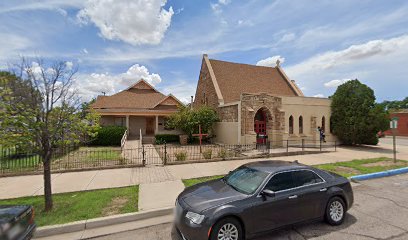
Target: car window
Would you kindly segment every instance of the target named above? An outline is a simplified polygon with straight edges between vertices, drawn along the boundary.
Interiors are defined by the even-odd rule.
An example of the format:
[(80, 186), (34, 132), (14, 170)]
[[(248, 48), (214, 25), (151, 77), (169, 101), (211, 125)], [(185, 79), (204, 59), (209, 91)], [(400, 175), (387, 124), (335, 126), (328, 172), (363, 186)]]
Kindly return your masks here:
[(292, 172), (282, 172), (284, 173), (279, 173), (273, 176), (269, 181), (265, 187), (265, 189), (271, 190), (275, 192), (289, 189), (294, 187), (294, 184), (292, 176)]
[(246, 167), (241, 167), (233, 171), (226, 176), (224, 178), (225, 182), (236, 190), (245, 194), (253, 194), (263, 182), (268, 175), (268, 173), (264, 172), (254, 169)]
[(322, 182), (322, 180), (318, 175), (311, 171), (303, 170), (299, 171), (295, 171), (293, 172), (293, 176), (294, 182), (296, 187), (303, 186), (304, 186), (317, 183)]

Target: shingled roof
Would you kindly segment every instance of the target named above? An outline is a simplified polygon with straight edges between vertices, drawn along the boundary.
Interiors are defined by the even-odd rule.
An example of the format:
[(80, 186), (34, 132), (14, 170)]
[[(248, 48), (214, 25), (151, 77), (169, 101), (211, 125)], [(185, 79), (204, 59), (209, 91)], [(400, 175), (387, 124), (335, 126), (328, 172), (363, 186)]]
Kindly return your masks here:
[(266, 93), (279, 96), (303, 96), (303, 94), (293, 81), (288, 79), (283, 70), (279, 67), (267, 67), (222, 61), (219, 60), (209, 59), (213, 71), (223, 99), (225, 103), (236, 101), (239, 101), (242, 93), (251, 93), (253, 94)]
[(142, 79), (127, 89), (110, 96), (98, 96), (95, 102), (92, 106), (95, 109), (152, 109), (169, 98), (173, 98), (176, 102), (181, 103), (178, 99), (171, 95), (166, 96), (158, 91), (144, 80)]

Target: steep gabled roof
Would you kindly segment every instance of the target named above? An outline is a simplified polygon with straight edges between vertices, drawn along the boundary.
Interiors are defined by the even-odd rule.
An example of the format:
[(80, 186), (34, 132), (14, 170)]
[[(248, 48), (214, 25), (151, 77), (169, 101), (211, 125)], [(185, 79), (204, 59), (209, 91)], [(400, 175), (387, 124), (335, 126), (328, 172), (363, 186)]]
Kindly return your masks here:
[[(229, 62), (211, 59), (208, 60), (210, 64), (222, 97), (224, 102), (226, 103), (240, 100), (241, 93), (251, 93), (253, 94), (266, 93), (278, 96), (303, 96), (303, 94), (293, 81), (289, 80), (289, 79), (280, 67), (268, 67)], [(204, 55), (204, 59), (208, 56)]]
[(142, 79), (135, 84), (124, 90), (113, 95), (109, 96), (98, 96), (95, 102), (92, 106), (95, 109), (152, 109), (158, 105), (163, 102), (171, 96), (174, 99), (179, 103), (181, 103), (178, 99), (171, 95), (167, 96), (161, 93), (148, 83)]

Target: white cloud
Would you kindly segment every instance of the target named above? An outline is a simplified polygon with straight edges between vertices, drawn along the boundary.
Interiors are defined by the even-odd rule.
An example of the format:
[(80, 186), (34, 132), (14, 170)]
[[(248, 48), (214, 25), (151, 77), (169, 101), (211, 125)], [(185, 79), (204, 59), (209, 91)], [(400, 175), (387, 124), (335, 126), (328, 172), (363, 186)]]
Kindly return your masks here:
[(215, 14), (221, 14), (222, 12), (222, 6), (225, 6), (231, 3), (231, 0), (218, 0), (218, 2), (214, 3), (210, 3), (211, 8)]
[(285, 59), (286, 58), (281, 57), (280, 55), (276, 55), (276, 56), (269, 57), (265, 59), (263, 59), (257, 62), (256, 65), (259, 66), (275, 67), (278, 59), (280, 62), (280, 64), (284, 63)]
[(83, 48), (82, 51), (82, 53), (87, 54), (89, 53), (87, 49), (85, 48)]
[(288, 71), (295, 75), (301, 75), (308, 72), (313, 71), (325, 70), (337, 67), (344, 65), (349, 65), (354, 63), (359, 62), (365, 59), (369, 59), (375, 57), (382, 57), (397, 51), (402, 48), (408, 49), (408, 35), (403, 35), (403, 36), (386, 40), (375, 40), (364, 43), (365, 44), (353, 45), (346, 49), (338, 51), (331, 51), (318, 55), (312, 57), (296, 65), (290, 67)]
[(85, 100), (89, 100), (97, 95), (101, 95), (103, 91), (104, 92), (109, 95), (114, 93), (131, 85), (142, 79), (146, 80), (148, 82), (152, 85), (156, 85), (162, 81), (160, 75), (155, 73), (150, 73), (148, 69), (144, 66), (137, 64), (133, 64), (126, 72), (117, 74), (101, 73), (82, 74), (77, 76), (75, 82), (75, 86), (77, 90), (79, 95)]
[(88, 0), (85, 7), (77, 15), (78, 20), (83, 24), (92, 22), (99, 28), (101, 37), (111, 40), (121, 40), (133, 45), (148, 44), (156, 45), (160, 43), (171, 23), (171, 19), (174, 13), (172, 6), (167, 10), (163, 8), (168, 0), (141, 0), (137, 1), (125, 0)]
[(328, 88), (335, 88), (341, 85), (346, 82), (352, 80), (350, 79), (340, 79), (342, 80), (337, 79), (336, 80), (332, 80), (328, 82), (324, 83), (324, 86)]
[(324, 98), (325, 96), (322, 94), (317, 94), (312, 97), (320, 98)]
[[(344, 49), (336, 51), (328, 51), (311, 57), (297, 64), (285, 68), (286, 72), (290, 78), (295, 79), (301, 84), (305, 86), (309, 89), (305, 94), (313, 94), (313, 91), (322, 91), (326, 96), (332, 94), (336, 86), (340, 85), (351, 76), (354, 79), (358, 79), (375, 90), (377, 96), (382, 96), (378, 99), (383, 101), (384, 97), (393, 99), (404, 95), (403, 91), (396, 92), (392, 90), (393, 86), (400, 86), (401, 88), (408, 87), (408, 83), (405, 78), (408, 74), (408, 68), (402, 67), (401, 63), (406, 61), (408, 54), (408, 35), (402, 35), (398, 37), (387, 39), (379, 39), (360, 44), (350, 46)], [(395, 96), (389, 96), (389, 92), (393, 92)], [(325, 86), (326, 90), (321, 90), (322, 86)], [(328, 81), (333, 78), (335, 81)]]
[(73, 62), (69, 61), (65, 62), (65, 64), (68, 70), (71, 70), (73, 66)]

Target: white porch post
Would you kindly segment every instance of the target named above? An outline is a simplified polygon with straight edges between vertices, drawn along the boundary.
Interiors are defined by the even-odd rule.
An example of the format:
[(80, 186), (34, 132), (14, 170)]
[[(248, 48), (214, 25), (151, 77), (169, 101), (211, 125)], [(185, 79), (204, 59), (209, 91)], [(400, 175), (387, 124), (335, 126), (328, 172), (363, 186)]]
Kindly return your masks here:
[(129, 129), (129, 115), (126, 115), (126, 127), (128, 131), (128, 134), (130, 130)]
[(159, 133), (158, 132), (158, 115), (156, 115), (155, 118), (155, 134)]

